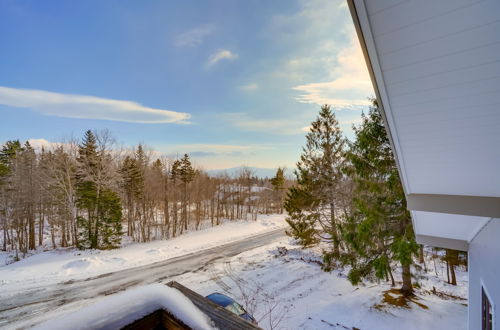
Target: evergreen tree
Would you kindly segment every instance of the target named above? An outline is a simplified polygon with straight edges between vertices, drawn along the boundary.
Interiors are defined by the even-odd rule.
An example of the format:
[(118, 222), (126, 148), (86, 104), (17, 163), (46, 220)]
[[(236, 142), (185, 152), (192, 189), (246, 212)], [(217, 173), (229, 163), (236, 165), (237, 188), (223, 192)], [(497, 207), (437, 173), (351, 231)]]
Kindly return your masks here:
[(187, 230), (188, 218), (188, 208), (187, 208), (189, 200), (188, 189), (188, 184), (193, 181), (196, 174), (196, 172), (192, 166), (189, 156), (186, 153), (180, 161), (180, 164), (176, 168), (177, 174), (182, 184), (182, 202), (181, 225), (181, 234), (183, 230)]
[(5, 182), (6, 179), (11, 170), (12, 163), (16, 156), (18, 152), (22, 151), (23, 149), (19, 140), (14, 140), (10, 141), (7, 141), (2, 147), (0, 151), (0, 185)]
[(173, 207), (172, 214), (173, 218), (172, 225), (172, 237), (175, 237), (177, 233), (178, 219), (178, 203), (177, 190), (177, 186), (180, 180), (179, 180), (181, 168), (181, 162), (178, 158), (173, 162), (170, 174), (170, 178), (172, 182), (173, 194)]
[(279, 167), (277, 170), (275, 177), (271, 178), (270, 181), (274, 189), (276, 196), (276, 202), (279, 206), (279, 213), (283, 213), (283, 203), (285, 187), (285, 183), (284, 168)]
[(122, 228), (121, 222), (122, 214), (121, 201), (117, 193), (109, 189), (104, 189), (99, 197), (99, 220), (98, 224), (100, 227), (100, 236), (99, 249), (111, 249), (120, 247)]
[(117, 210), (117, 205), (120, 205), (120, 200), (117, 194), (111, 190), (107, 178), (111, 175), (107, 172), (106, 162), (111, 162), (103, 147), (99, 151), (96, 137), (92, 131), (88, 130), (85, 135), (78, 151), (79, 155), (77, 159), (78, 168), (77, 173), (77, 206), (84, 209), (86, 214), (80, 215), (77, 220), (79, 228), (84, 230), (80, 234), (79, 246), (82, 248), (94, 248), (96, 249), (118, 247), (121, 239), (121, 205)]
[(95, 173), (98, 169), (97, 141), (92, 131), (87, 130), (81, 144), (78, 149), (79, 156), (77, 160), (78, 167), (77, 172), (77, 203), (78, 207), (86, 210), (86, 216), (80, 216), (77, 218), (79, 228), (85, 231), (80, 232), (79, 243), (81, 248), (97, 248), (97, 238), (98, 224), (96, 211), (98, 198), (96, 185), (93, 179)]
[[(295, 172), (297, 179), (298, 186), (291, 189), (287, 196), (285, 207), (290, 216), (287, 220), (292, 229), (291, 233), (295, 232), (300, 235), (316, 235), (316, 225), (320, 225), (322, 232), (327, 234), (326, 238), (332, 241), (334, 253), (338, 255), (340, 247), (340, 241), (338, 229), (339, 221), (339, 194), (343, 179), (342, 168), (344, 160), (344, 151), (345, 141), (335, 116), (329, 105), (323, 105), (317, 119), (311, 123), (310, 131), (306, 136), (306, 143)], [(301, 240), (309, 242), (318, 241), (307, 237), (296, 237)]]
[(129, 156), (127, 156), (124, 160), (120, 169), (121, 181), (121, 186), (125, 194), (125, 198), (127, 214), (127, 235), (133, 237), (134, 235), (134, 213), (136, 201), (143, 195), (144, 177), (140, 167), (136, 159)]
[(318, 203), (309, 190), (308, 191), (309, 185), (302, 182), (302, 186), (297, 186), (291, 187), (287, 194), (284, 207), (289, 216), (285, 219), (290, 228), (286, 230), (286, 234), (296, 239), (301, 246), (306, 247), (317, 244), (319, 240), (318, 232), (316, 226), (319, 215), (315, 210), (316, 206)]
[(410, 294), (412, 290), (410, 267), (413, 255), (418, 252), (418, 246), (415, 241), (410, 215), (406, 208), (406, 200), (396, 164), (381, 113), (375, 101), (367, 116), (363, 114), (361, 127), (355, 128), (356, 139), (351, 145), (347, 157), (350, 162), (350, 166), (346, 167), (346, 172), (354, 179), (355, 187), (353, 202), (354, 209), (349, 221), (343, 226), (343, 237), (350, 247), (350, 253), (343, 254), (343, 261), (353, 266), (348, 276), (352, 283), (357, 283), (363, 278), (375, 277), (381, 279), (390, 275), (394, 285), (391, 269), (392, 262), (399, 262), (401, 266), (403, 283), (401, 291), (406, 294)]

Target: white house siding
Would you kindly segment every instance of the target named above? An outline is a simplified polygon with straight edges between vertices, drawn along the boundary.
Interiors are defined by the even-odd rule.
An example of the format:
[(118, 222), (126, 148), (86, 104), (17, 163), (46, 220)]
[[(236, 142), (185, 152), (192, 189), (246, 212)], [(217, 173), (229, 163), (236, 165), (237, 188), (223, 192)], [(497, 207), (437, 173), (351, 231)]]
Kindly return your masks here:
[[(406, 195), (433, 195), (490, 198), (500, 198), (500, 176), (498, 172), (500, 161), (500, 32), (500, 0), (348, 0), (367, 54), (378, 97), (384, 109)], [(447, 211), (427, 209), (413, 209), (412, 217), (416, 234), (428, 244), (445, 240), (469, 248), (470, 275), (469, 330), (481, 329), (481, 280), (495, 309), (500, 303), (500, 219), (491, 220), (476, 236), (478, 231), (490, 217), (498, 217), (498, 213), (489, 214), (453, 211), (449, 203)], [(432, 214), (432, 212), (445, 212), (450, 214)]]
[(500, 219), (492, 219), (477, 235), (471, 242), (469, 246), (469, 330), (481, 329), (481, 286), (484, 285), (485, 290), (493, 306), (493, 319), (494, 325), (493, 329), (500, 329), (500, 309), (497, 305), (500, 301)]
[[(367, 46), (394, 142), (407, 194), (433, 194), (500, 197), (500, 176), (496, 175), (500, 161), (500, 113), (499, 109), (500, 77), (500, 0), (384, 0), (380, 1), (354, 0), (358, 8), (364, 5), (366, 12), (358, 11), (364, 31)], [(371, 30), (371, 39), (366, 35)]]

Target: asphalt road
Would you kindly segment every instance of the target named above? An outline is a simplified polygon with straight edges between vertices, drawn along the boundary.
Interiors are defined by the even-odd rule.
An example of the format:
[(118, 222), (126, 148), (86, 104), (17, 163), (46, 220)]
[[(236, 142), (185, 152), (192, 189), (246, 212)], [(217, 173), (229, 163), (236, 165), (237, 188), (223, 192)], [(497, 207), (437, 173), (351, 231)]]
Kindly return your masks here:
[(63, 305), (112, 294), (135, 286), (167, 281), (169, 278), (202, 269), (220, 259), (231, 257), (252, 249), (269, 244), (284, 236), (284, 230), (280, 229), (242, 240), (197, 252), (138, 267), (126, 269), (80, 280), (71, 280), (21, 292), (13, 297), (3, 297), (0, 291), (0, 328), (17, 328), (36, 325), (35, 319), (39, 316)]

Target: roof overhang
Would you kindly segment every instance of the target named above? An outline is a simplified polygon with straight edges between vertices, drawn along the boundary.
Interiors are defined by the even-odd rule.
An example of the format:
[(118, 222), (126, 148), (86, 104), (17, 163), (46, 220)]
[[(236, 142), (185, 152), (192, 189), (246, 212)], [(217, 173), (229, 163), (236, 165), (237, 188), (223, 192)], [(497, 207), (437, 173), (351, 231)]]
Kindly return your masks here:
[(492, 0), (425, 1), (395, 0), (379, 1), (347, 0), (392, 145), (405, 192), (418, 243), (462, 250), (467, 250), (469, 243), (491, 218), (500, 218), (500, 102), (498, 97), (500, 90), (500, 33), (500, 2)]

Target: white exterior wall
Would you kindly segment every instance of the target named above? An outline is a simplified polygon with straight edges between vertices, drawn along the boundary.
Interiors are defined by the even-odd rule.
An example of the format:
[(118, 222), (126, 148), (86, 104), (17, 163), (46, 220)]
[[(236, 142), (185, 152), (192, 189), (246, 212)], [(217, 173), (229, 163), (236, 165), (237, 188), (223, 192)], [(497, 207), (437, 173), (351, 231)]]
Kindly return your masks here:
[(494, 324), (493, 329), (500, 329), (500, 307), (497, 305), (500, 304), (500, 219), (492, 219), (478, 234), (471, 242), (469, 246), (469, 318), (468, 330), (472, 330), (481, 329), (481, 286), (484, 285), (485, 290), (493, 307), (493, 320)]

